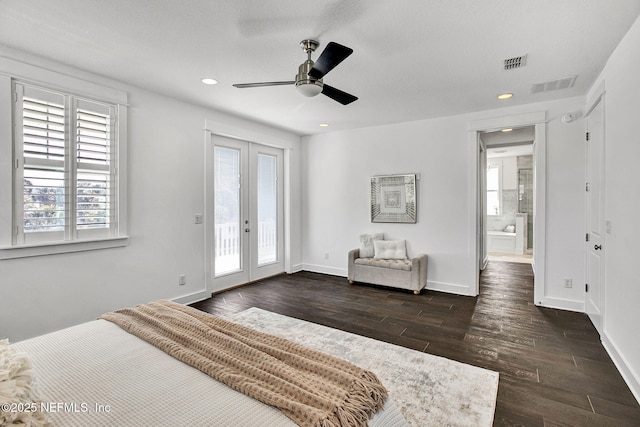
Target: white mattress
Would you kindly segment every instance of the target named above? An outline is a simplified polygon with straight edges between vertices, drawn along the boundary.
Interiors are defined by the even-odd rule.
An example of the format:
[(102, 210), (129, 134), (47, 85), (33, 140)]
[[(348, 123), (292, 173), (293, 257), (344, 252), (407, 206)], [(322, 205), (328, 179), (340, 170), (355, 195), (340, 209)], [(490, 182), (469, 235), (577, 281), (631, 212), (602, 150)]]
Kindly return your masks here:
[[(41, 399), (57, 412), (49, 411), (49, 417), (55, 426), (140, 426), (144, 425), (165, 426), (222, 426), (226, 427), (295, 426), (293, 422), (278, 410), (236, 391), (166, 354), (162, 351), (105, 320), (91, 322), (14, 344), (13, 346), (29, 354), (33, 363)], [(403, 427), (407, 425), (398, 409), (389, 398), (384, 410), (375, 415), (370, 426)]]

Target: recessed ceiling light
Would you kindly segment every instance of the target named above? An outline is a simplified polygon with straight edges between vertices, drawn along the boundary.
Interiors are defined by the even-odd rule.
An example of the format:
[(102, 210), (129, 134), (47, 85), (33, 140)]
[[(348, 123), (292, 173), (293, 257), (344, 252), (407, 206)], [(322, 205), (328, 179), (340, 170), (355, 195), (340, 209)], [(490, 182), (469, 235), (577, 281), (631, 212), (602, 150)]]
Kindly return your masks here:
[(513, 95), (512, 93), (503, 93), (499, 95), (496, 97), (500, 100), (504, 100), (509, 99), (514, 96)]
[(501, 130), (503, 132), (510, 132), (514, 129), (510, 128), (506, 128)]
[(204, 78), (200, 81), (202, 81), (202, 83), (209, 85), (214, 85), (218, 83), (218, 81), (212, 78)]
[(329, 124), (327, 123), (322, 123), (318, 126), (323, 127), (329, 127)]

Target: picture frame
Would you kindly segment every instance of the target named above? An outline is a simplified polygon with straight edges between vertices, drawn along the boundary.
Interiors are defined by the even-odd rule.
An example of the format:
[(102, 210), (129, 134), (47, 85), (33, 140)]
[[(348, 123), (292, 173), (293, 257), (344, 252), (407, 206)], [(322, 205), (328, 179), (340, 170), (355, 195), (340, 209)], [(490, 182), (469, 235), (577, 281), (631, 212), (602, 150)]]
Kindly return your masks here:
[(416, 174), (407, 174), (403, 175), (393, 175), (375, 176), (371, 177), (371, 222), (376, 223), (417, 223), (417, 215), (416, 182)]

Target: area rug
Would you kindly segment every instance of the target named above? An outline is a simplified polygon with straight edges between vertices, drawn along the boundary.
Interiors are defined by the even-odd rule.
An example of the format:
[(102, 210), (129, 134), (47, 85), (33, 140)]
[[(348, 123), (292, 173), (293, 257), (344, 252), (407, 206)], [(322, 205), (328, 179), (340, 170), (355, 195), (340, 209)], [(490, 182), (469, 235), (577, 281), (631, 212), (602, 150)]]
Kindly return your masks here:
[(497, 372), (484, 369), (342, 331), (266, 311), (254, 307), (230, 316), (230, 320), (261, 331), (283, 337), (302, 344), (347, 360), (363, 368), (373, 371), (387, 388), (389, 395), (410, 425), (418, 427), (433, 426), (491, 426), (493, 422), (499, 377)]

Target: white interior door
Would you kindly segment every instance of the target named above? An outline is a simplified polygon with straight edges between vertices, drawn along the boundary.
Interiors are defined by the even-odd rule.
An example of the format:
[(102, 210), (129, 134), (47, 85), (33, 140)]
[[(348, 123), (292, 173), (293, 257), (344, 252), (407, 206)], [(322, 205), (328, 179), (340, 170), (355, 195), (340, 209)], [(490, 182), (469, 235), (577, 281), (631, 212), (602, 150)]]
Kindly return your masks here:
[(604, 242), (604, 230), (605, 226), (604, 213), (604, 122), (603, 102), (601, 98), (586, 118), (588, 139), (587, 143), (586, 200), (586, 223), (587, 227), (586, 242), (586, 276), (585, 299), (585, 310), (598, 331), (602, 336), (602, 324), (604, 301), (604, 257), (605, 253)]
[(284, 271), (283, 216), (283, 184), (281, 179), (283, 166), (283, 155), (282, 150), (272, 148), (220, 136), (212, 136), (212, 159), (208, 164), (212, 171), (207, 172), (208, 180), (214, 181), (206, 187), (212, 189), (212, 203), (207, 203), (212, 209), (207, 221), (212, 224), (213, 232), (208, 234), (212, 268), (211, 268), (214, 291), (260, 279)]

